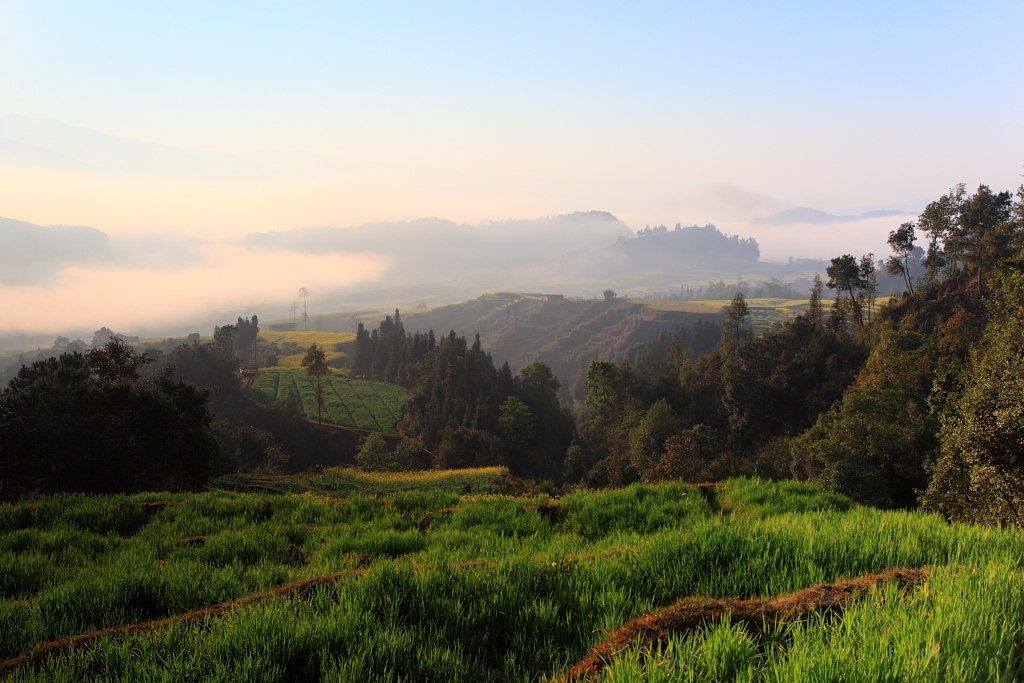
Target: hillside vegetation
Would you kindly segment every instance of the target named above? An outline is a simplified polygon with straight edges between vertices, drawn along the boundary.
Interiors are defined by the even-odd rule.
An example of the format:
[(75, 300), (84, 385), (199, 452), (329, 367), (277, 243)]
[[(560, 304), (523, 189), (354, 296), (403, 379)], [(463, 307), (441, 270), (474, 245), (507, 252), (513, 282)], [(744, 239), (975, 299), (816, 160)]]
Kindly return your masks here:
[(709, 351), (717, 341), (717, 328), (723, 319), (720, 307), (674, 308), (624, 300), (576, 300), (557, 295), (499, 293), (485, 295), (468, 302), (421, 310), (413, 309), (401, 313), (406, 330), (424, 333), (431, 329), (441, 335), (453, 330), (459, 335), (471, 338), (478, 334), (487, 352), (516, 370), (535, 362), (544, 362), (562, 382), (562, 397), (582, 399), (584, 395), (583, 381), (587, 365), (596, 358), (620, 361), (641, 348), (660, 348), (666, 338), (681, 328), (691, 330), (696, 351)]
[(807, 486), (735, 478), (709, 490), (673, 483), (547, 498), (477, 497), (426, 489), (383, 497), (206, 493), (93, 497), (69, 495), (0, 507), (0, 675), (11, 681), (92, 679), (533, 681), (538, 680), (1012, 680), (1024, 674), (1019, 648), (1024, 629), (1023, 537), (1014, 531), (947, 524), (933, 514), (871, 510)]

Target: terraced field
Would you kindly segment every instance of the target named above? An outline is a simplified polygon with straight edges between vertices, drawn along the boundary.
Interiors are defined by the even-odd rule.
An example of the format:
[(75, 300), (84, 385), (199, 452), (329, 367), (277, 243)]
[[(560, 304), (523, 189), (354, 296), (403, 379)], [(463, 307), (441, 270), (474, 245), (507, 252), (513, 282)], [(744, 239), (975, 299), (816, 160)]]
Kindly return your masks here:
[(860, 508), (803, 484), (738, 479), (699, 489), (679, 482), (609, 491), (579, 491), (560, 498), (463, 495), (427, 488), (381, 496), (209, 492), (102, 497), (67, 495), (0, 507), (0, 678), (11, 681), (95, 680), (440, 681), (1011, 681), (1024, 677), (1024, 536), (1014, 530), (950, 525), (934, 515)]
[[(408, 398), (408, 392), (400, 386), (352, 379), (345, 375), (332, 373), (321, 378), (324, 402), (321, 418), (324, 422), (353, 428), (390, 433), (394, 432)], [(269, 405), (276, 405), (286, 400), (289, 395), (297, 395), (305, 414), (311, 418), (317, 418), (316, 380), (300, 369), (275, 368), (261, 371), (250, 386), (250, 392), (259, 400)]]
[[(750, 323), (755, 334), (761, 334), (775, 324), (791, 319), (805, 310), (809, 303), (808, 299), (794, 300), (774, 298), (748, 298), (746, 302), (750, 312)], [(703, 300), (681, 301), (658, 299), (630, 299), (637, 302), (656, 310), (689, 312), (696, 313), (720, 313), (729, 307), (731, 300)], [(827, 300), (822, 303), (827, 311), (830, 307), (832, 302)]]

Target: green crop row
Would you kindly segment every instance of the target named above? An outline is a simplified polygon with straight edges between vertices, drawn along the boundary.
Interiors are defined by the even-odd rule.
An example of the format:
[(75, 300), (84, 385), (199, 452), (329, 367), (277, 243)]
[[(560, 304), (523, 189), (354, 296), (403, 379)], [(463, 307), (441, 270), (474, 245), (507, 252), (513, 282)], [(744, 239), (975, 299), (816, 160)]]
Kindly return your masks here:
[[(320, 414), (323, 421), (344, 426), (373, 431), (393, 432), (408, 399), (408, 393), (401, 386), (357, 380), (341, 375), (332, 374), (321, 377), (323, 405)], [(318, 414), (316, 398), (316, 379), (307, 375), (301, 370), (273, 369), (262, 371), (253, 381), (250, 391), (256, 399), (271, 405), (281, 403), (290, 392), (297, 395), (306, 415), (314, 419)]]
[(702, 630), (678, 634), (652, 647), (634, 647), (614, 660), (601, 677), (602, 681), (661, 683), (684, 681), (917, 681), (941, 683), (947, 681), (1017, 681), (1024, 672), (1020, 652), (1024, 603), (1024, 577), (1017, 563), (997, 560), (979, 567), (939, 567), (921, 588), (907, 592), (891, 586), (877, 589), (864, 599), (844, 610), (841, 620), (825, 613), (759, 630), (719, 621)]
[(0, 506), (0, 550), (10, 567), (29, 557), (32, 569), (6, 589), (0, 607), (0, 649), (7, 658), (42, 641), (94, 628), (171, 615), (297, 579), (354, 570), (303, 590), (277, 595), (218, 616), (149, 631), (109, 633), (89, 644), (18, 668), (10, 680), (155, 679), (222, 680), (540, 680), (558, 676), (622, 623), (691, 596), (752, 598), (784, 595), (806, 587), (896, 566), (935, 568), (925, 586), (903, 593), (882, 586), (844, 613), (749, 631), (722, 622), (624, 653), (604, 672), (605, 680), (944, 680), (1015, 680), (1024, 673), (1019, 651), (1024, 633), (1024, 537), (1012, 530), (949, 525), (931, 514), (863, 509), (804, 485), (743, 479), (722, 483), (711, 502), (692, 486), (674, 483), (598, 492), (577, 492), (559, 499), (465, 496), (443, 491), (411, 491), (384, 497), (355, 496), (342, 500), (309, 494), (272, 496), (210, 492), (160, 500), (152, 494), (111, 498), (65, 497), (41, 500), (35, 505)]

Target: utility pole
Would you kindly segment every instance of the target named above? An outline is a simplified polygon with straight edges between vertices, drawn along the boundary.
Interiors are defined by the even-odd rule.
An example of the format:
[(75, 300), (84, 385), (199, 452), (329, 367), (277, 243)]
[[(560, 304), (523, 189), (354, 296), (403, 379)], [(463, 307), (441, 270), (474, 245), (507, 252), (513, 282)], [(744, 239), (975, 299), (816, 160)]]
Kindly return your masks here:
[(307, 288), (304, 287), (299, 289), (299, 294), (303, 301), (303, 310), (304, 330), (308, 330), (308, 321), (307, 300), (310, 293)]

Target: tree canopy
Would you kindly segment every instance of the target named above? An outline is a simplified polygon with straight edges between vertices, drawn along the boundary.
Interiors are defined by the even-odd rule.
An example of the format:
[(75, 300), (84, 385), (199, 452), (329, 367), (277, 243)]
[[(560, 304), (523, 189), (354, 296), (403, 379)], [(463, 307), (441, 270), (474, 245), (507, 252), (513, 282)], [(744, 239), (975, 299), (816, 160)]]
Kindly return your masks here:
[(0, 497), (11, 499), (31, 492), (48, 493), (67, 491), (107, 492), (196, 488), (205, 480), (208, 466), (216, 454), (205, 392), (164, 373), (150, 380), (141, 379), (142, 356), (114, 337), (102, 348), (83, 353), (68, 353), (23, 367), (0, 397)]

